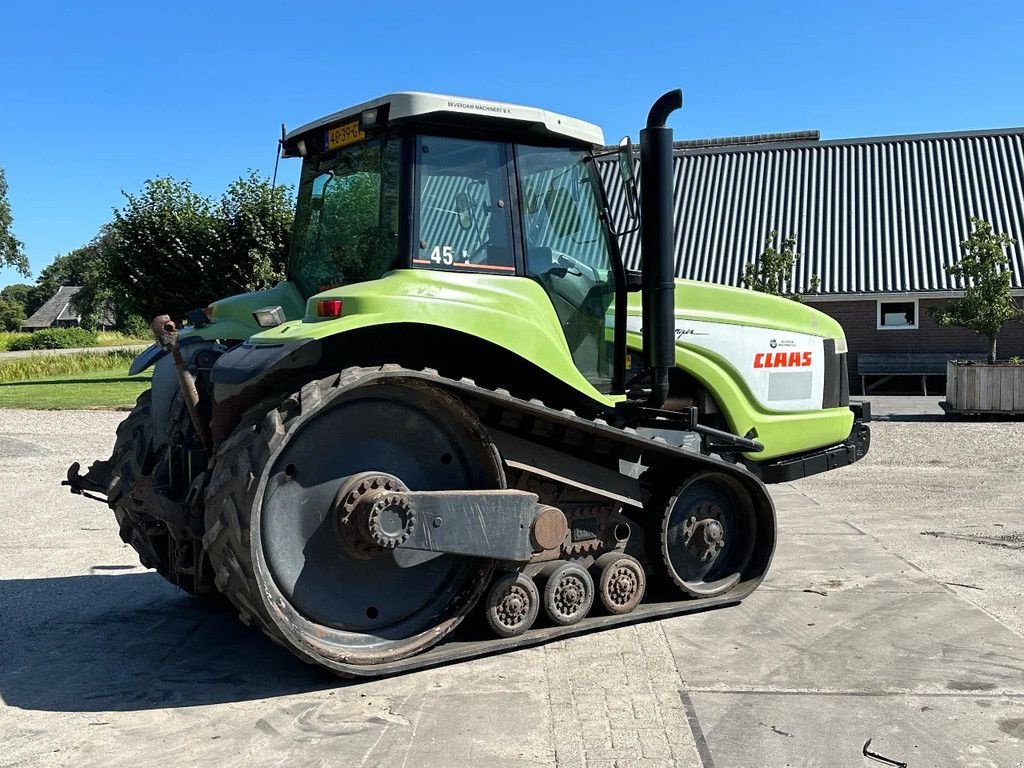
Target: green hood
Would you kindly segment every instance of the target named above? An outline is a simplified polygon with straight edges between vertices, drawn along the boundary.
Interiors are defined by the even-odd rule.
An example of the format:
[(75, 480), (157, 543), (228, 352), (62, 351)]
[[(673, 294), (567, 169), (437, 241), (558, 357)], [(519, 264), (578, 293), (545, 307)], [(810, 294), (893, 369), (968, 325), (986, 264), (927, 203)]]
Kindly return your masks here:
[[(842, 327), (836, 320), (817, 310), (793, 300), (744, 289), (677, 279), (675, 295), (676, 317), (693, 320), (774, 329), (807, 334), (827, 338), (844, 338)], [(641, 295), (636, 293), (629, 296), (629, 314), (641, 315)]]

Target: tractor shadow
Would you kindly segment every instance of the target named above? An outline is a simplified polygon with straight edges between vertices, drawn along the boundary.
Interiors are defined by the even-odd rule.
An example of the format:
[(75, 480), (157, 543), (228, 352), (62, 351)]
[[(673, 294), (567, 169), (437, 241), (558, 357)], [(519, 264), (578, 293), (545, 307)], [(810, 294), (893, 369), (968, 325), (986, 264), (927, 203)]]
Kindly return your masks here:
[(109, 575), (113, 569), (97, 565), (94, 576), (0, 580), (0, 698), (7, 706), (44, 711), (130, 711), (244, 701), (345, 686), (347, 682), (302, 662), (252, 628), (246, 627), (228, 610), (180, 592), (153, 572)]

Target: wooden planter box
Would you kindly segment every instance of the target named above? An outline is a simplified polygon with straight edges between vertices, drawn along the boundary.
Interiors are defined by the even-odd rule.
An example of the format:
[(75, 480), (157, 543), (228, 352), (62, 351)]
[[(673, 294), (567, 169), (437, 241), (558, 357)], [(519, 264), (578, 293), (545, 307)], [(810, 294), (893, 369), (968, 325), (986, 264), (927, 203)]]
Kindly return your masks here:
[(991, 413), (1024, 414), (1024, 366), (979, 364), (967, 365), (948, 360), (946, 383), (946, 402), (942, 404), (948, 413)]

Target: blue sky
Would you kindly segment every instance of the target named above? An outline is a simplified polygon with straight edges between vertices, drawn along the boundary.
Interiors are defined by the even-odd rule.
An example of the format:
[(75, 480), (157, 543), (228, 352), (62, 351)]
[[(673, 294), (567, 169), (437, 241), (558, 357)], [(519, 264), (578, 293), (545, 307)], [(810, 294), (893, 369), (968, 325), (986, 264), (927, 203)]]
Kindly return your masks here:
[[(24, 242), (35, 273), (59, 254), (88, 241), (122, 201), (121, 190), (138, 191), (145, 179), (161, 174), (190, 179), (199, 192), (217, 194), (250, 167), (270, 175), (280, 123), (292, 126), (391, 90), (429, 90), (532, 104), (597, 122), (611, 141), (628, 132), (635, 137), (652, 99), (672, 86), (684, 88), (685, 108), (672, 119), (678, 138), (814, 129), (831, 138), (1024, 125), (1024, 3), (1000, 0), (973, 7), (961, 2), (701, 3), (586, 4), (453, 2), (271, 3), (28, 2), (0, 0), (0, 19), (6, 32), (0, 51), (0, 167), (6, 168), (16, 236)], [(278, 178), (293, 184), (299, 170), (295, 161), (285, 161)], [(0, 286), (20, 279), (10, 271), (0, 271)]]

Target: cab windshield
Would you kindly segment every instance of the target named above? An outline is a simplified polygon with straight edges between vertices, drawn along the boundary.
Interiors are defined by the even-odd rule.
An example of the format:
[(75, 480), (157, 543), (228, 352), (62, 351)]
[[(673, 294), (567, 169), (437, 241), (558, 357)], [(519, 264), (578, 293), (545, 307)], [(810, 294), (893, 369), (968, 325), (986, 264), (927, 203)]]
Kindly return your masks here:
[(305, 160), (301, 173), (289, 270), (293, 279), (307, 296), (341, 285), (375, 279), (396, 266), (399, 258), (399, 186), (400, 138), (386, 138), (361, 143)]

